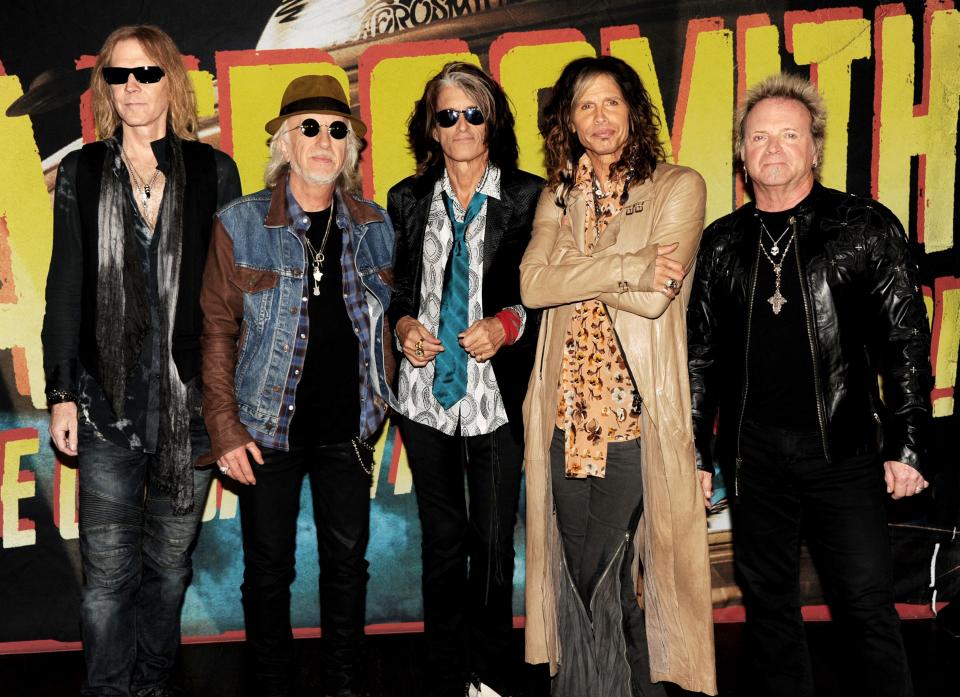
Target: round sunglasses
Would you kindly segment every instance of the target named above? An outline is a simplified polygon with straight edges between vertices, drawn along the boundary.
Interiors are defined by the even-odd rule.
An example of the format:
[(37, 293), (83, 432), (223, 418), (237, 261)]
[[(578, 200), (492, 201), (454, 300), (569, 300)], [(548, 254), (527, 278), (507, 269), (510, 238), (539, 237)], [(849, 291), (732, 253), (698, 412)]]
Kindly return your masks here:
[(165, 75), (164, 70), (158, 66), (141, 66), (139, 67), (103, 67), (102, 72), (105, 81), (111, 85), (118, 85), (125, 84), (128, 80), (131, 73), (139, 84), (150, 84), (159, 82)]
[(445, 109), (436, 112), (436, 121), (439, 126), (443, 128), (449, 128), (455, 125), (459, 120), (461, 113), (469, 124), (476, 126), (482, 125), (486, 119), (479, 107), (468, 107), (462, 110), (452, 109)]
[(328, 125), (322, 125), (312, 118), (306, 118), (297, 126), (292, 127), (287, 131), (299, 130), (306, 138), (313, 138), (317, 136), (321, 129), (326, 129), (330, 138), (340, 140), (345, 138), (349, 129), (345, 122), (338, 120), (334, 121)]

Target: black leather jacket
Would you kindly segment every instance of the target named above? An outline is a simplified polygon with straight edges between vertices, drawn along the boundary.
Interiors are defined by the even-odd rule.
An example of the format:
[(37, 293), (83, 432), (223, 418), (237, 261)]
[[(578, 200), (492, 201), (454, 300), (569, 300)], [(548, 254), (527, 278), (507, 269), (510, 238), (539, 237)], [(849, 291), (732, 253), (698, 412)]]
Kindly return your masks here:
[[(901, 461), (923, 471), (926, 433), (931, 416), (930, 333), (916, 265), (911, 255), (908, 240), (897, 218), (878, 202), (816, 185), (811, 195), (798, 207), (794, 258), (799, 265), (804, 309), (812, 354), (819, 424), (826, 460), (875, 453), (885, 460)], [(753, 308), (751, 301), (760, 254), (752, 202), (711, 224), (703, 234), (688, 312), (689, 365), (698, 468), (713, 471), (710, 446), (718, 407), (720, 415), (717, 454), (723, 465), (737, 459), (744, 404), (749, 394), (746, 360)], [(879, 396), (877, 374), (883, 377), (883, 402)]]

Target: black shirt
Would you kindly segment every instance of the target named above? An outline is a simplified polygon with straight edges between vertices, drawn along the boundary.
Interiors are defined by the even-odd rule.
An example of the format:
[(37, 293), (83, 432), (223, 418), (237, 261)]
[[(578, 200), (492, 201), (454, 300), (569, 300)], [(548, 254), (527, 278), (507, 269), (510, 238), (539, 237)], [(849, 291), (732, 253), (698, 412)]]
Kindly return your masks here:
[[(761, 424), (804, 430), (815, 430), (818, 424), (811, 340), (806, 327), (806, 317), (797, 262), (796, 239), (792, 239), (794, 228), (790, 226), (797, 207), (776, 213), (755, 210), (756, 235), (763, 247), (759, 254), (751, 324), (748, 363), (748, 387), (744, 418)], [(776, 278), (771, 259), (781, 265), (780, 295), (786, 300), (777, 315), (770, 300), (775, 294)], [(779, 254), (772, 252), (776, 240)]]
[[(295, 446), (340, 443), (357, 436), (360, 416), (358, 363), (360, 347), (344, 302), (342, 266), (343, 233), (337, 226), (332, 206), (324, 211), (308, 212), (310, 226), (306, 234), (313, 248), (323, 252), (324, 258), (318, 296), (314, 292), (312, 256), (307, 250), (306, 273), (309, 291), (308, 310), (310, 328), (302, 373), (296, 389), (294, 414), (290, 426), (290, 444)], [(325, 246), (323, 240), (330, 214), (334, 217)]]

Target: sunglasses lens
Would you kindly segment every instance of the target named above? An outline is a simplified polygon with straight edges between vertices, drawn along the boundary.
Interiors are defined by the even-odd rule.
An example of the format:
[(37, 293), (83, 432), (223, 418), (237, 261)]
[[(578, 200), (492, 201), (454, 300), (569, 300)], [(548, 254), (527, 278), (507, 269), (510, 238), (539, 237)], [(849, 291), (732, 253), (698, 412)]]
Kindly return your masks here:
[(313, 119), (305, 119), (301, 123), (299, 127), (303, 135), (308, 138), (312, 138), (318, 135), (320, 128), (319, 123)]
[(348, 130), (347, 124), (342, 121), (334, 121), (327, 126), (328, 133), (331, 138), (339, 140), (346, 137)]
[(449, 128), (456, 124), (459, 119), (459, 111), (453, 109), (439, 110), (436, 115), (436, 119), (439, 126), (443, 128)]
[(112, 67), (104, 67), (102, 73), (105, 81), (111, 85), (116, 85), (123, 84), (127, 81), (130, 70), (126, 68)]
[(142, 84), (151, 84), (159, 82), (164, 76), (164, 70), (158, 66), (146, 66), (132, 69), (135, 79)]
[(482, 125), (485, 119), (483, 114), (478, 107), (471, 107), (463, 110), (464, 116), (469, 124), (476, 126)]

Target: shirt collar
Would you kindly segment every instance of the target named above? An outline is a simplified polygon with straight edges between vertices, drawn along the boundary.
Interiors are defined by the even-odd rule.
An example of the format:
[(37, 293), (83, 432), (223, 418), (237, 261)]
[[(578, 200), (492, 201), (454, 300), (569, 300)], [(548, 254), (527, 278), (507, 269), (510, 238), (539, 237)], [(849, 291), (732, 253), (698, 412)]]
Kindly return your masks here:
[[(489, 162), (486, 169), (477, 186), (474, 191), (499, 200), (501, 187), (500, 188), (501, 172), (497, 166)], [(439, 182), (438, 191), (435, 191), (435, 195), (439, 196), (441, 192), (445, 193), (453, 202), (458, 211), (462, 211), (463, 207), (461, 206), (454, 190), (448, 174), (445, 167)]]

